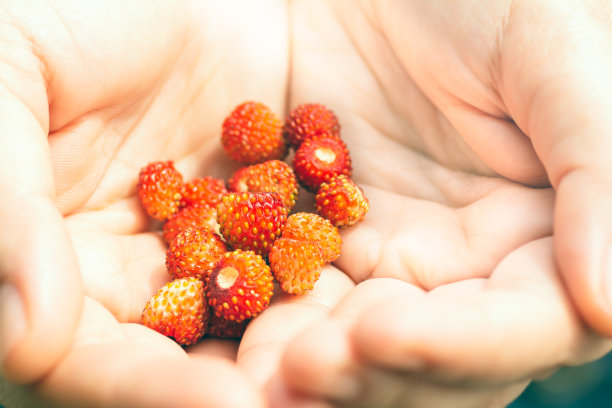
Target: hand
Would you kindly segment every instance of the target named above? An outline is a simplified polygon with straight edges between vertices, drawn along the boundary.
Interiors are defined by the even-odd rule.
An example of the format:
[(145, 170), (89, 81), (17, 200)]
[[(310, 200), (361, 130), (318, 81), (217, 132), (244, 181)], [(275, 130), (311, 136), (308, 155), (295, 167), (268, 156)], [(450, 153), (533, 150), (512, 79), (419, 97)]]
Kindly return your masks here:
[[(180, 394), (184, 404), (224, 406), (258, 406), (258, 394), (240, 372), (211, 358), (187, 359), (179, 347), (154, 332), (133, 326), (150, 296), (169, 278), (164, 268), (164, 247), (136, 199), (135, 188), (139, 169), (152, 160), (174, 160), (187, 179), (200, 174), (221, 175), (230, 165), (219, 147), (218, 134), (223, 117), (234, 105), (251, 98), (262, 100), (280, 113), (284, 109), (288, 64), (288, 41), (285, 3), (278, 1), (256, 6), (244, 1), (157, 2), (154, 7), (150, 1), (102, 2), (11, 2), (4, 4), (0, 28), (0, 84), (1, 202), (0, 265), (2, 280), (2, 369), (10, 385), (37, 381), (34, 390), (50, 403), (83, 405), (174, 406)], [(197, 378), (184, 379), (189, 373), (211, 380), (206, 386), (192, 387)], [(128, 387), (147, 387), (146, 394)], [(264, 14), (268, 23), (262, 26), (258, 21)]]
[[(401, 406), (445, 394), (455, 403), (460, 395), (468, 407), (474, 403), (500, 405), (516, 397), (530, 378), (564, 364), (579, 364), (601, 356), (611, 345), (586, 330), (574, 313), (556, 275), (549, 242), (539, 240), (550, 235), (555, 221), (555, 254), (573, 296), (588, 322), (604, 334), (611, 331), (595, 276), (602, 276), (603, 270), (587, 262), (599, 246), (593, 228), (605, 228), (607, 196), (581, 193), (604, 180), (605, 140), (596, 129), (606, 129), (607, 86), (592, 86), (590, 81), (606, 80), (590, 72), (610, 65), (608, 47), (594, 32), (588, 55), (568, 43), (572, 34), (566, 27), (605, 29), (593, 16), (588, 24), (553, 24), (556, 18), (589, 19), (588, 10), (547, 9), (545, 2), (503, 7), (500, 3), (462, 7), (412, 2), (308, 2), (293, 2), (292, 104), (318, 100), (337, 110), (355, 165), (354, 178), (364, 186), (373, 208), (363, 223), (344, 231), (344, 252), (336, 265), (360, 284), (332, 313), (330, 321), (302, 331), (291, 326), (290, 333), (270, 334), (272, 322), (254, 336), (247, 331), (238, 360), (270, 385), (273, 368), (261, 368), (264, 361), (283, 364), (286, 379), (297, 391), (355, 406), (354, 395), (343, 394), (342, 372), (352, 379), (347, 385), (370, 383), (358, 400), (365, 406)], [(533, 32), (558, 35), (563, 41), (533, 41)], [(462, 382), (450, 388), (448, 377), (481, 385), (473, 392)], [(517, 359), (500, 362), (497, 353), (503, 346)], [(490, 319), (474, 321), (473, 315), (490, 307)], [(415, 370), (431, 372), (425, 381), (406, 374)], [(284, 314), (271, 308), (256, 323), (263, 328), (265, 316)], [(525, 301), (527, 306), (508, 311), (506, 306)], [(550, 305), (540, 305), (532, 293), (539, 293)], [(463, 333), (458, 344), (453, 344), (453, 333)], [(506, 339), (495, 336), (502, 332), (516, 333)], [(283, 347), (292, 344), (281, 363)], [(552, 65), (542, 64), (543, 57), (551, 58)], [(488, 355), (483, 358), (477, 353), (480, 346)], [(383, 401), (390, 390), (395, 400)], [(416, 392), (418, 384), (427, 386), (424, 392)], [(304, 316), (305, 328), (314, 320)], [(428, 309), (438, 320), (428, 320)], [(561, 353), (554, 356), (543, 353), (551, 350)], [(531, 274), (516, 276), (521, 269)]]

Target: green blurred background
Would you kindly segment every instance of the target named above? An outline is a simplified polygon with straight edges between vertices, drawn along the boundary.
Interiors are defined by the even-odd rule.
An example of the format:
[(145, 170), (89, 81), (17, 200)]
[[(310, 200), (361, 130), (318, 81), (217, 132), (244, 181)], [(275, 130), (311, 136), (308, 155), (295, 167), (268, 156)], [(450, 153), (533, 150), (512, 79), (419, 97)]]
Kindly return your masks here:
[(510, 408), (612, 408), (612, 352), (600, 360), (583, 366), (561, 369), (545, 380), (532, 383), (515, 402), (511, 403)]

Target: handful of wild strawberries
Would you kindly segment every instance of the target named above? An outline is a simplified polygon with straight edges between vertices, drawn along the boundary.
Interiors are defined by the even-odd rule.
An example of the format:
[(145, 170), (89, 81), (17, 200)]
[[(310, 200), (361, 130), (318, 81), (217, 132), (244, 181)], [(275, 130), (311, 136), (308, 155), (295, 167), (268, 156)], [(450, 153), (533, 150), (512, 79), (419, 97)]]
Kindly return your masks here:
[[(338, 228), (352, 225), (364, 217), (370, 206), (362, 191), (350, 178), (352, 165), (348, 150), (340, 135), (340, 126), (336, 115), (323, 105), (314, 103), (300, 105), (290, 112), (284, 123), (263, 103), (246, 102), (237, 106), (223, 122), (221, 140), (226, 155), (244, 165), (226, 181), (208, 176), (186, 182), (171, 161), (152, 162), (140, 170), (138, 182), (138, 196), (148, 215), (163, 222), (163, 237), (167, 244), (166, 265), (168, 272), (174, 279), (161, 288), (148, 302), (142, 314), (142, 323), (184, 345), (194, 344), (204, 335), (219, 337), (241, 337), (249, 321), (268, 306), (273, 295), (275, 279), (283, 291), (292, 294), (302, 294), (313, 288), (324, 265), (339, 258), (342, 243)], [(316, 213), (292, 212), (301, 186), (307, 190), (316, 193)], [(296, 150), (291, 167), (283, 161), (290, 147)]]

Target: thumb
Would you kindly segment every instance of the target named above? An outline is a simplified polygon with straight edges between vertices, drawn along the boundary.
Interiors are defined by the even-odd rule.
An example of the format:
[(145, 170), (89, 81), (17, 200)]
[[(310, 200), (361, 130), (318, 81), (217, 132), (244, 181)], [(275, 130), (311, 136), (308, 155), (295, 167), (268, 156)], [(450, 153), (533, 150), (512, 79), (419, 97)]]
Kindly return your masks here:
[(82, 286), (76, 260), (62, 216), (54, 204), (54, 185), (50, 154), (47, 141), (48, 125), (48, 105), (43, 75), (34, 75), (29, 71), (20, 71), (18, 64), (0, 64), (0, 198), (0, 290), (0, 361), (2, 373), (9, 381), (20, 383), (35, 381), (48, 372), (66, 352), (71, 343), (82, 309)]
[[(530, 32), (528, 52), (524, 50), (521, 65), (507, 69), (507, 84), (513, 84), (508, 94), (515, 107), (513, 117), (531, 138), (535, 149), (545, 167), (550, 180), (557, 192), (554, 219), (554, 243), (555, 257), (574, 302), (588, 323), (603, 335), (612, 336), (612, 141), (612, 84), (608, 78), (612, 68), (612, 46), (609, 40), (611, 31), (602, 21), (600, 25), (586, 7), (580, 3), (555, 11), (556, 27), (551, 27), (542, 21), (541, 33)], [(542, 34), (536, 46), (532, 40)], [(507, 57), (510, 61), (518, 55)]]

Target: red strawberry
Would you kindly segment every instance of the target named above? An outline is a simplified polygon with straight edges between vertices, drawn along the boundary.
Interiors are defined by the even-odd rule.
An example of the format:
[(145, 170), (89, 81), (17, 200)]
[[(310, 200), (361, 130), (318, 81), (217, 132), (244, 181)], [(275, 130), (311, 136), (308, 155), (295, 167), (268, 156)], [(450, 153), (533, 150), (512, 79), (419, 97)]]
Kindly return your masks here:
[(273, 243), (281, 234), (282, 229), (287, 219), (287, 212), (278, 193), (228, 193), (223, 198), (217, 209), (217, 220), (219, 224), (221, 234), (232, 249), (251, 250), (265, 257), (268, 253)]
[(214, 207), (220, 202), (223, 195), (227, 193), (227, 189), (223, 180), (208, 176), (201, 178), (196, 178), (184, 184), (182, 190), (182, 197), (181, 206), (184, 207), (196, 204), (205, 204)]
[(361, 220), (365, 215), (369, 209), (369, 203), (361, 188), (354, 183), (350, 178), (344, 175), (340, 175), (327, 182), (322, 184), (315, 197), (316, 205), (316, 210), (318, 214), (330, 220), (336, 227), (348, 226), (352, 225)]
[(222, 338), (230, 338), (234, 339), (241, 338), (251, 320), (249, 319), (237, 323), (237, 322), (218, 317), (215, 313), (211, 313), (208, 328), (206, 332), (207, 336)]
[(252, 164), (274, 159), (281, 159), (286, 156), (288, 149), (282, 134), (282, 122), (267, 106), (261, 103), (248, 101), (238, 105), (223, 122), (221, 139), (223, 147), (228, 156), (240, 163), (247, 164)]
[(204, 283), (198, 279), (193, 277), (176, 279), (163, 286), (149, 301), (145, 307), (142, 316), (142, 324), (164, 335), (172, 338), (181, 345), (190, 345), (196, 343), (204, 334), (208, 323), (209, 313), (204, 293)]
[(253, 192), (257, 193), (270, 192), (279, 193), (286, 208), (289, 212), (294, 206), (299, 192), (297, 179), (291, 167), (287, 164), (279, 160), (270, 160), (265, 162), (241, 168), (236, 171), (228, 182), (229, 189), (236, 192)]
[(284, 237), (276, 240), (269, 254), (270, 267), (273, 272), (275, 278), (285, 292), (293, 294), (302, 294), (309, 290), (313, 289), (315, 283), (319, 278), (322, 268), (326, 263), (326, 257), (322, 248), (317, 242), (309, 241), (301, 241)]
[(269, 267), (261, 256), (251, 251), (243, 251), (239, 250), (225, 253), (208, 276), (207, 283), (207, 293), (209, 304), (213, 309), (215, 314), (219, 317), (238, 322), (254, 317), (267, 307), (273, 294), (273, 278)]
[(166, 266), (169, 273), (175, 277), (185, 277), (192, 276), (204, 279), (223, 254), (227, 252), (227, 247), (218, 234), (205, 230), (188, 228), (177, 235), (168, 248), (166, 255)]
[(351, 161), (348, 149), (344, 142), (339, 138), (328, 133), (317, 136), (304, 141), (296, 152), (293, 161), (293, 168), (299, 182), (303, 186), (308, 190), (313, 192), (317, 190), (321, 183), (325, 182), (339, 174), (343, 174), (350, 176), (352, 169)]
[(338, 230), (329, 220), (313, 213), (299, 212), (289, 216), (282, 233), (282, 238), (288, 238), (301, 241), (310, 241), (317, 244), (322, 248), (325, 262), (333, 262), (339, 257), (341, 249), (342, 240)]
[(181, 198), (181, 190), (183, 183), (183, 179), (180, 172), (176, 170), (172, 161), (167, 161), (163, 162), (153, 162), (142, 168), (139, 174), (139, 178), (137, 188), (139, 199), (148, 215), (159, 220), (165, 220), (179, 209)]
[(179, 233), (187, 228), (192, 228), (208, 230), (214, 232), (218, 232), (217, 215), (216, 208), (206, 205), (195, 204), (181, 209), (170, 217), (163, 225), (163, 236), (166, 243), (170, 244)]
[(303, 141), (322, 132), (326, 132), (335, 136), (340, 136), (340, 127), (339, 122), (334, 112), (321, 104), (313, 103), (306, 103), (298, 106), (291, 110), (283, 126), (283, 133), (289, 144), (295, 148), (299, 147)]

